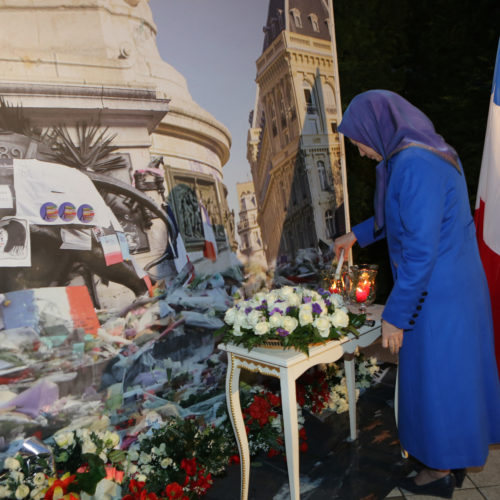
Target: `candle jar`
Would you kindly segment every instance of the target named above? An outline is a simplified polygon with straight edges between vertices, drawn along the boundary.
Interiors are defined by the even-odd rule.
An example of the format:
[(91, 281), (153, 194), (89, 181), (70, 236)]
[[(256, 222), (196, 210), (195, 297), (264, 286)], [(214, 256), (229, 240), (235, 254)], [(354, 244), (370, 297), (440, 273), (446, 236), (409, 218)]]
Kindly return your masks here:
[(366, 313), (366, 306), (371, 304), (374, 302), (376, 295), (376, 277), (378, 270), (378, 266), (374, 264), (364, 264), (351, 266), (349, 275), (350, 275), (349, 297), (351, 303), (359, 303), (359, 311), (362, 313)]

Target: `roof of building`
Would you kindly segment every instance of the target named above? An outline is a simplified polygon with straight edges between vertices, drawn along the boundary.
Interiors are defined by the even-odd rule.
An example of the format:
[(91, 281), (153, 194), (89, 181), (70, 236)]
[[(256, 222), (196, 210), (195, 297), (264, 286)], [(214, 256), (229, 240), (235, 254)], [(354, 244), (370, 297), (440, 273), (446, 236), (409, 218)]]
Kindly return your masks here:
[(269, 0), (269, 5), (267, 21), (263, 29), (265, 34), (264, 38), (263, 53), (285, 28), (285, 5), (288, 4), (288, 29), (292, 32), (325, 40), (330, 40), (330, 36), (327, 21), (329, 17), (327, 0)]

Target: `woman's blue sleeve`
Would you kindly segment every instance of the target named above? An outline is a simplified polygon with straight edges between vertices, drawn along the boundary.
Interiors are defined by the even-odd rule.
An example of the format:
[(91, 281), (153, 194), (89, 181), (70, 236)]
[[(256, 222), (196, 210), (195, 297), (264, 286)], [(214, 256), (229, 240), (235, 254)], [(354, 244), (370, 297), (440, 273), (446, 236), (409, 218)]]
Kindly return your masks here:
[(356, 237), (358, 242), (361, 247), (364, 247), (370, 244), (385, 238), (386, 234), (385, 231), (385, 227), (381, 230), (375, 233), (374, 226), (374, 217), (368, 219), (353, 227), (352, 231)]

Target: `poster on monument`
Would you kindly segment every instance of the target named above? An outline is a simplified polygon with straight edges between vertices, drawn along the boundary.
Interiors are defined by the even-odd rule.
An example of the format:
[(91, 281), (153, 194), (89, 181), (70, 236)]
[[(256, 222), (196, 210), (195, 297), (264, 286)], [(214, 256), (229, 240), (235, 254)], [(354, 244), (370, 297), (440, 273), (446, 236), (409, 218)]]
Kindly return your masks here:
[(29, 224), (27, 220), (14, 218), (0, 220), (0, 267), (31, 267), (31, 250)]

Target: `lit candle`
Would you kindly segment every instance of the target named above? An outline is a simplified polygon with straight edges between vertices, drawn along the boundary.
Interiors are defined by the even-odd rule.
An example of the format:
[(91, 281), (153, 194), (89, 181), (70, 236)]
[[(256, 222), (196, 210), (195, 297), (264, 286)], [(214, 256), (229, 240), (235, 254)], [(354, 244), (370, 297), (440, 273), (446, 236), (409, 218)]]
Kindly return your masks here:
[(365, 281), (366, 282), (360, 283), (359, 283), (356, 289), (356, 301), (359, 302), (364, 302), (367, 300), (370, 290), (370, 283)]

